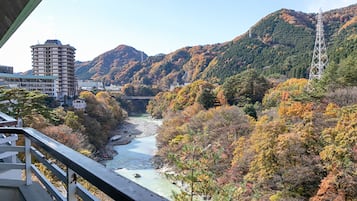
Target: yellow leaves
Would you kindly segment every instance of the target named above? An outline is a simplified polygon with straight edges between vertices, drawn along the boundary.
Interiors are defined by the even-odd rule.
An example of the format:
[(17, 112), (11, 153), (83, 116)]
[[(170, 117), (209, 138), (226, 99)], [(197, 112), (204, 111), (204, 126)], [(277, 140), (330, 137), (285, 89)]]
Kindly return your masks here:
[(339, 106), (334, 103), (329, 103), (326, 108), (325, 111), (324, 115), (326, 115), (328, 117), (335, 118), (337, 117), (338, 113)]
[(194, 104), (185, 108), (183, 112), (183, 115), (187, 117), (191, 117), (197, 114), (201, 111), (204, 110), (203, 106), (197, 103), (194, 103)]
[[(237, 158), (241, 158), (243, 155), (243, 153), (246, 148), (247, 142), (247, 138), (243, 136), (241, 137), (235, 142), (234, 141), (234, 146), (236, 147), (234, 151), (234, 155), (235, 157), (234, 156), (235, 161)], [(233, 159), (232, 163), (236, 163), (235, 162)]]
[(274, 88), (269, 90), (265, 95), (262, 103), (264, 107), (274, 107), (278, 106), (280, 102), (285, 101), (290, 101), (292, 97), (296, 96), (302, 93), (303, 93), (304, 90), (307, 83), (307, 79), (300, 79), (292, 78), (280, 84)]
[(80, 153), (88, 157), (92, 155), (92, 152), (90, 150), (86, 149), (80, 149), (79, 152)]
[(202, 182), (206, 182), (210, 180), (210, 177), (208, 175), (204, 174), (201, 174), (197, 176), (197, 181)]
[(279, 115), (283, 117), (298, 117), (302, 119), (312, 119), (313, 109), (313, 103), (305, 103), (293, 101), (289, 102), (282, 102), (279, 107)]
[(250, 143), (252, 144), (252, 149), (256, 152), (254, 158), (250, 164), (249, 174), (247, 175), (247, 179), (252, 181), (261, 182), (270, 178), (273, 176), (277, 168), (276, 151), (277, 142), (278, 136), (286, 131), (286, 127), (283, 122), (277, 121), (268, 122), (266, 117), (258, 121), (250, 139)]
[(190, 138), (189, 135), (185, 134), (186, 135), (180, 135), (182, 134), (178, 135), (174, 138), (169, 141), (169, 144), (170, 146), (181, 143), (181, 144), (186, 143), (188, 142)]
[(281, 200), (281, 199), (283, 195), (284, 194), (280, 191), (277, 192), (269, 197), (269, 200), (272, 201), (277, 201)]
[(81, 98), (85, 99), (91, 97), (89, 98), (94, 98), (95, 96), (92, 92), (88, 91), (82, 91), (80, 94), (80, 98)]
[(333, 106), (328, 107), (333, 109), (328, 110), (336, 110), (333, 114), (337, 115), (338, 121), (335, 127), (331, 128), (327, 128), (323, 131), (322, 136), (324, 141), (326, 145), (320, 155), (323, 160), (326, 161), (326, 166), (331, 170), (334, 168), (348, 168), (351, 164), (354, 159), (354, 150), (357, 143), (357, 104), (352, 106), (346, 107), (339, 109)]
[(207, 82), (202, 80), (198, 80), (186, 86), (185, 86), (178, 91), (177, 95), (173, 101), (171, 101), (170, 106), (172, 109), (177, 110), (181, 110), (195, 103), (197, 98), (199, 95), (202, 88), (206, 88), (208, 89), (212, 87), (213, 89), (213, 86)]

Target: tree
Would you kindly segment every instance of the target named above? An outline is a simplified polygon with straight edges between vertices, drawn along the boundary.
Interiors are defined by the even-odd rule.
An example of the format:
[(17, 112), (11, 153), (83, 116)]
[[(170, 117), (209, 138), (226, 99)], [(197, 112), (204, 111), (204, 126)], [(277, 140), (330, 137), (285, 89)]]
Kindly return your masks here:
[(71, 111), (67, 111), (66, 115), (64, 119), (64, 124), (71, 128), (72, 130), (76, 132), (80, 132), (85, 130), (84, 126), (80, 123), (80, 119), (79, 118), (75, 113), (76, 112)]
[(270, 88), (270, 84), (267, 79), (259, 75), (253, 68), (248, 70), (241, 73), (230, 77), (223, 83), (222, 87), (224, 91), (224, 95), (230, 105), (236, 105), (243, 106), (248, 103), (254, 104), (256, 102), (261, 102), (263, 98), (266, 91)]
[(147, 106), (147, 112), (150, 113), (151, 116), (155, 118), (163, 118), (163, 117), (170, 107), (171, 102), (175, 99), (177, 93), (168, 91), (166, 92), (161, 92), (157, 94), (154, 98), (155, 99), (150, 100)]
[(257, 113), (255, 108), (253, 104), (247, 104), (243, 107), (243, 111), (248, 115), (254, 118), (255, 119), (257, 119)]
[(292, 78), (288, 80), (279, 84), (275, 87), (269, 90), (265, 95), (262, 102), (263, 103), (263, 107), (268, 108), (272, 107), (276, 107), (283, 101), (287, 101), (291, 100), (295, 97), (298, 96), (303, 93), (305, 89), (308, 82), (308, 80), (306, 79), (300, 79)]
[(213, 93), (213, 85), (206, 83), (207, 84), (202, 84), (200, 87), (200, 89), (199, 93), (198, 93), (196, 98), (196, 102), (200, 103), (205, 109), (208, 109), (214, 106), (215, 100), (216, 98), (214, 94)]
[(357, 129), (356, 125), (357, 113), (357, 105), (342, 107), (339, 112), (339, 116), (338, 121), (335, 127), (325, 129), (322, 134), (325, 146), (320, 155), (328, 171), (332, 173), (336, 178), (336, 188), (344, 192), (346, 197), (353, 198), (357, 198), (357, 175), (355, 171), (357, 167)]
[(40, 131), (44, 133), (48, 136), (65, 145), (75, 150), (79, 151), (79, 150), (84, 148), (85, 142), (85, 138), (81, 133), (75, 132), (69, 127), (65, 125), (62, 125), (58, 126), (51, 126), (44, 128), (43, 127)]
[(255, 186), (264, 186), (266, 188), (270, 188), (274, 185), (276, 185), (277, 180), (274, 180), (274, 176), (279, 169), (277, 157), (275, 150), (278, 142), (278, 136), (286, 131), (286, 126), (282, 122), (276, 121), (269, 121), (266, 116), (260, 119), (257, 123), (255, 129), (252, 134), (250, 139), (255, 155), (253, 159), (250, 164), (249, 172), (246, 177), (247, 181), (254, 183)]
[(177, 179), (182, 180), (192, 186), (195, 193), (210, 197), (219, 192), (219, 186), (228, 183), (233, 176), (229, 172), (233, 155), (234, 148), (233, 143), (242, 136), (248, 135), (251, 130), (251, 125), (250, 120), (241, 109), (235, 106), (225, 106), (203, 110), (201, 105), (197, 103), (184, 109), (184, 111), (178, 111), (174, 113), (168, 113), (160, 129), (157, 137), (159, 149), (158, 154), (163, 157), (165, 162), (175, 166), (179, 173)]
[(135, 89), (133, 85), (129, 84), (125, 84), (121, 89), (122, 94), (124, 94), (126, 96), (134, 96), (135, 94)]
[[(88, 140), (97, 148), (101, 148), (105, 144), (107, 140), (110, 136), (109, 131), (116, 127), (126, 116), (126, 114), (121, 108), (116, 100), (107, 92), (98, 92), (95, 96), (93, 93), (85, 91), (80, 94), (80, 97), (85, 99), (87, 105), (85, 114), (80, 112), (75, 113), (79, 116), (80, 122), (85, 128), (85, 134), (88, 136)], [(81, 126), (68, 122), (70, 126), (76, 129), (81, 129)], [(70, 113), (66, 118), (70, 119), (76, 118), (76, 116)]]
[[(170, 105), (171, 105), (173, 110), (182, 110), (189, 106), (193, 105), (195, 102), (199, 102), (205, 106), (207, 107), (212, 106), (214, 102), (212, 89), (214, 88), (213, 85), (205, 81), (201, 80), (197, 80), (197, 81), (183, 87), (178, 91), (177, 95)], [(209, 99), (204, 99), (207, 98)]]
[(351, 55), (349, 56), (341, 62), (337, 71), (339, 79), (338, 77), (338, 79), (341, 84), (349, 86), (357, 86), (357, 63), (356, 59), (354, 55)]
[(10, 89), (0, 88), (0, 100), (3, 104), (0, 104), (0, 109), (5, 113), (16, 118), (20, 118), (27, 119), (27, 121), (31, 121), (31, 115), (35, 113), (41, 114), (46, 117), (49, 117), (49, 109), (46, 107), (45, 102), (46, 94), (43, 94), (37, 91), (28, 91), (24, 89), (18, 88), (14, 88)]

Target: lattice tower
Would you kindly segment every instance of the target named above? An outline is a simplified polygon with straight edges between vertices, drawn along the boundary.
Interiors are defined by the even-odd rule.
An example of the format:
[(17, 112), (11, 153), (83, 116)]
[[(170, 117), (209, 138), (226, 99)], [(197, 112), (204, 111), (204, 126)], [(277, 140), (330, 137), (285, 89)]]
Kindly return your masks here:
[(324, 70), (328, 63), (327, 49), (325, 43), (324, 36), (324, 32), (322, 15), (322, 11), (321, 9), (318, 15), (317, 16), (316, 33), (315, 46), (314, 44), (313, 56), (310, 69), (309, 80), (317, 79), (321, 79)]

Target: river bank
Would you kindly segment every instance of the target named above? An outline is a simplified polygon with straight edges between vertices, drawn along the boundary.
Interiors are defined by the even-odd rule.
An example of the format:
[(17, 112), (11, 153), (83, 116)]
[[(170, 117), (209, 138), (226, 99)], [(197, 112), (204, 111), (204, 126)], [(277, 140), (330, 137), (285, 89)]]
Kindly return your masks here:
[[(173, 184), (166, 177), (154, 164), (153, 160), (157, 151), (156, 140), (156, 134), (157, 130), (162, 123), (162, 121), (153, 119), (148, 116), (140, 116), (138, 117), (129, 117), (124, 124), (119, 127), (118, 128), (116, 135), (112, 136), (115, 138), (107, 146), (115, 152), (111, 160), (107, 160), (102, 162), (106, 167), (121, 175), (126, 177), (135, 182), (159, 194), (170, 199), (172, 195), (172, 191), (179, 192), (178, 187)], [(118, 146), (116, 145), (123, 143), (123, 145)]]
[(134, 138), (139, 138), (151, 136), (155, 135), (158, 128), (161, 122), (160, 120), (151, 119), (148, 115), (144, 115), (144, 117), (148, 117), (148, 121), (143, 121), (138, 118), (128, 118), (120, 125), (114, 130), (110, 132), (110, 136), (112, 136), (107, 143), (99, 152), (97, 157), (99, 162), (104, 163), (108, 160), (112, 160), (118, 153), (114, 148), (114, 146), (126, 145), (132, 142)]

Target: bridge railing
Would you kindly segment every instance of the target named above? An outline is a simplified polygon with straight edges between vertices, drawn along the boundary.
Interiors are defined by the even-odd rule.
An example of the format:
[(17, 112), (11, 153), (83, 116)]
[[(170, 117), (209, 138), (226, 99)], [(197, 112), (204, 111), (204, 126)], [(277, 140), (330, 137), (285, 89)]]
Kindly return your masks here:
[[(20, 162), (16, 159), (9, 163), (2, 162), (0, 165), (0, 170), (17, 169), (25, 170), (25, 179), (26, 185), (32, 185), (32, 175), (36, 176), (43, 185), (54, 200), (69, 200), (67, 201), (77, 200), (76, 196), (80, 197), (84, 200), (99, 200), (81, 185), (77, 182), (81, 178), (89, 182), (114, 200), (131, 200), (152, 201), (167, 200), (167, 199), (141, 186), (122, 176), (115, 173), (93, 160), (77, 152), (32, 128), (4, 127), (0, 127), (0, 134), (7, 136), (23, 135), (25, 139), (25, 146), (14, 146), (0, 145), (0, 153), (13, 152), (24, 152), (25, 157), (24, 162)], [(33, 161), (38, 162), (45, 166), (56, 177), (65, 184), (66, 192), (64, 196), (57, 187), (31, 162)], [(62, 164), (60, 168), (54, 161), (58, 161)], [(7, 119), (2, 117), (0, 112), (1, 120)], [(30, 145), (36, 145), (37, 149)]]

